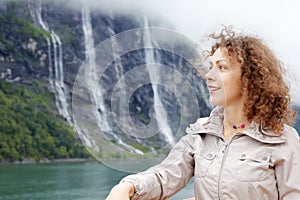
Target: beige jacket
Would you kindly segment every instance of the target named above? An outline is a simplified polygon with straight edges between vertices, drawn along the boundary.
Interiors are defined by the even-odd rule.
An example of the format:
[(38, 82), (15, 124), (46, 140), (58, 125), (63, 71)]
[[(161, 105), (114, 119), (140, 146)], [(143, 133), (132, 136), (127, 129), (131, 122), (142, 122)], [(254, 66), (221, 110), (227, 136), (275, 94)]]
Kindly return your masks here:
[(284, 131), (280, 136), (276, 136), (271, 132), (265, 130), (261, 130), (257, 124), (252, 123), (249, 129), (235, 134), (230, 141), (226, 141), (222, 134), (222, 130), (223, 108), (217, 107), (212, 112), (209, 118), (200, 118), (185, 131), (189, 133), (181, 138), (181, 139), (173, 148), (166, 159), (160, 164), (153, 167), (144, 172), (128, 176), (121, 180), (131, 182), (135, 185), (136, 193), (132, 199), (149, 200), (167, 199), (184, 187), (188, 183), (193, 175), (194, 179), (195, 196), (197, 200), (279, 200), (300, 200), (300, 146), (299, 137), (295, 129), (286, 125)]

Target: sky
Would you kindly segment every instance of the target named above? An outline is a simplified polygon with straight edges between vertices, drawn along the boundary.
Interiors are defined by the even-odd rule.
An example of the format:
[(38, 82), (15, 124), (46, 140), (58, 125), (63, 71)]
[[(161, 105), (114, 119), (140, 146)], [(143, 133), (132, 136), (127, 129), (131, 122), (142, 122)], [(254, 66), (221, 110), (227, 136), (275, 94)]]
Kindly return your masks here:
[[(300, 25), (299, 21), (300, 17), (300, 0), (250, 0), (246, 1), (240, 0), (205, 0), (118, 0), (84, 0), (85, 3), (91, 4), (91, 7), (101, 9), (104, 11), (112, 11), (124, 13), (128, 12), (131, 13), (135, 10), (144, 10), (158, 19), (166, 19), (172, 23), (177, 30), (194, 40), (199, 41), (211, 32), (218, 31), (222, 28), (222, 24), (227, 25), (232, 25), (234, 30), (259, 36), (267, 43), (287, 68), (289, 76), (291, 82), (292, 100), (300, 105), (300, 67), (298, 63), (298, 58), (300, 58), (300, 52), (298, 49), (300, 46)], [(69, 4), (74, 6), (74, 1), (69, 0)]]

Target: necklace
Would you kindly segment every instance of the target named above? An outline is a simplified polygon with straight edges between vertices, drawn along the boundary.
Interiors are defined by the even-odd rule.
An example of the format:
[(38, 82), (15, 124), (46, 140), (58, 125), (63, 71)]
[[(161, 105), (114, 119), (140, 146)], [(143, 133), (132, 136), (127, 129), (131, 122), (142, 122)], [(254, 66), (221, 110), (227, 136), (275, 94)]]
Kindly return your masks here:
[(239, 126), (233, 125), (232, 124), (232, 128), (236, 129), (241, 128), (241, 129), (245, 128), (245, 124), (244, 123), (240, 123), (240, 125)]
[(235, 125), (229, 122), (227, 121), (229, 120), (226, 120), (226, 124), (227, 124), (233, 128), (234, 129), (241, 129), (245, 128), (246, 124), (245, 126), (245, 123), (240, 123), (239, 125)]

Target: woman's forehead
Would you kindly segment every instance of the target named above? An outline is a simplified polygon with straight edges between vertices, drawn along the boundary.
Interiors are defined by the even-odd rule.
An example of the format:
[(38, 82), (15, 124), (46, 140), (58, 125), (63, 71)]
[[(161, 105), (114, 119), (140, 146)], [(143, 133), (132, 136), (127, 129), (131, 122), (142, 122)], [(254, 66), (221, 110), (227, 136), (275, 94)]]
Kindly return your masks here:
[(228, 50), (224, 47), (220, 47), (212, 54), (214, 55), (210, 56), (210, 60), (213, 62), (222, 61), (233, 63), (239, 63), (237, 59), (234, 55), (229, 55)]
[(227, 49), (223, 48), (219, 48), (212, 54), (214, 55), (210, 56), (210, 58), (212, 61), (221, 60), (219, 59), (227, 61), (229, 60), (229, 57)]

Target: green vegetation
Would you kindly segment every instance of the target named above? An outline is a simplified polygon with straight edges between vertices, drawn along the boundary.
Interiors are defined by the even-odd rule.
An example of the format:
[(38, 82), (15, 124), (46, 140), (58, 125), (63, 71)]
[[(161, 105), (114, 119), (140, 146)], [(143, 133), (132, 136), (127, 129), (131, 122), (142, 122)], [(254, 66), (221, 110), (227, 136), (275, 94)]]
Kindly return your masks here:
[(143, 152), (144, 153), (145, 153), (149, 152), (149, 148), (143, 145), (131, 142), (128, 142), (129, 145)]
[(25, 158), (30, 158), (36, 161), (39, 161), (46, 158), (48, 159), (69, 158), (87, 158), (89, 155), (83, 145), (76, 138), (76, 134), (57, 113), (54, 112), (54, 106), (51, 100), (53, 97), (47, 90), (43, 83), (39, 81), (33, 81), (33, 84), (29, 86), (20, 85), (3, 81), (0, 81), (0, 160), (15, 161), (21, 161)]
[(28, 20), (21, 18), (18, 17), (12, 14), (8, 14), (0, 16), (0, 24), (3, 25), (9, 25), (9, 30), (12, 32), (25, 35), (28, 35), (32, 37), (41, 38), (49, 38), (51, 37), (50, 33), (42, 29), (40, 29), (36, 27)]
[(29, 63), (25, 66), (30, 69), (28, 70), (33, 70), (39, 66), (40, 66), (39, 61), (35, 52), (23, 51), (26, 45), (31, 37), (37, 44), (37, 48), (44, 49), (48, 47), (46, 38), (52, 39), (50, 33), (42, 29), (35, 27), (31, 22), (31, 21), (24, 18), (17, 17), (14, 13), (10, 14), (6, 14), (0, 15), (0, 53), (6, 57), (12, 56), (13, 59), (19, 61)]

